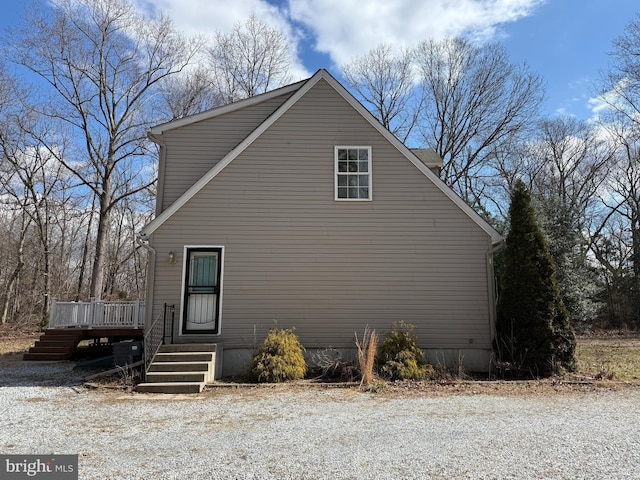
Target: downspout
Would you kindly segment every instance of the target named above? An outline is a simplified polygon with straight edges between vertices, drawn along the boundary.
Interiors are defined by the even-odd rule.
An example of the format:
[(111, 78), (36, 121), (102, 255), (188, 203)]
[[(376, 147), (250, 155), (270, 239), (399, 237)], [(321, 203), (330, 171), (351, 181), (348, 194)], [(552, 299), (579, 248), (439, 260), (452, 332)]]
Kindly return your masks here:
[(152, 134), (150, 130), (147, 134), (148, 138), (159, 146), (158, 177), (156, 192), (156, 201), (155, 216), (157, 217), (162, 211), (164, 192), (164, 183), (166, 163), (166, 145), (164, 144), (162, 134)]
[[(136, 234), (136, 242), (143, 248), (148, 251), (149, 255), (145, 293), (146, 308), (145, 311), (145, 328), (152, 326), (153, 310), (153, 286), (155, 279), (155, 268), (156, 252), (149, 244), (149, 238), (147, 234), (140, 232)], [(154, 134), (148, 130), (147, 137), (159, 146), (158, 179), (156, 190), (156, 199), (155, 216), (157, 217), (162, 209), (163, 196), (166, 147), (162, 140), (162, 134)]]
[(489, 321), (490, 337), (492, 345), (496, 334), (496, 316), (497, 318), (496, 309), (497, 303), (496, 282), (494, 270), (494, 254), (500, 250), (505, 246), (505, 241), (501, 239), (498, 243), (494, 244), (490, 250), (486, 253), (487, 271), (489, 302)]
[(135, 237), (137, 243), (149, 253), (146, 283), (145, 290), (145, 315), (144, 324), (145, 330), (152, 325), (153, 295), (153, 287), (155, 276), (155, 268), (156, 252), (149, 244), (148, 238), (145, 234), (137, 233)]

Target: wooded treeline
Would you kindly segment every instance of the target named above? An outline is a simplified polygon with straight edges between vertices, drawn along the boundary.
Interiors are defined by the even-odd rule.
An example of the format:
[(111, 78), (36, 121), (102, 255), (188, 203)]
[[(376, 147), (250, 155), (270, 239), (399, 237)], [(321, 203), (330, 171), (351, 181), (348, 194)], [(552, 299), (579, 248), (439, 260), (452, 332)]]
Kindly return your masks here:
[[(185, 38), (166, 17), (145, 18), (125, 0), (56, 0), (51, 7), (26, 11), (23, 23), (4, 33), (0, 46), (0, 299), (0, 322), (35, 324), (45, 323), (52, 298), (69, 300), (95, 298), (144, 299), (147, 252), (136, 243), (135, 233), (153, 217), (157, 151), (145, 134), (151, 126), (261, 93), (297, 80), (289, 74), (296, 53), (285, 34), (251, 17), (227, 34), (218, 33), (209, 38)], [(519, 179), (531, 192), (538, 219), (549, 242), (563, 299), (574, 327), (640, 328), (640, 39), (640, 19), (636, 17), (612, 44), (611, 67), (597, 87), (600, 105), (598, 118), (588, 122), (565, 116), (542, 118), (539, 113), (544, 97), (544, 79), (524, 65), (512, 64), (500, 43), (476, 44), (464, 39), (427, 40), (414, 49), (398, 52), (383, 43), (335, 73), (379, 120), (410, 147), (432, 147), (443, 159), (442, 179), (501, 232), (508, 232), (509, 196)]]

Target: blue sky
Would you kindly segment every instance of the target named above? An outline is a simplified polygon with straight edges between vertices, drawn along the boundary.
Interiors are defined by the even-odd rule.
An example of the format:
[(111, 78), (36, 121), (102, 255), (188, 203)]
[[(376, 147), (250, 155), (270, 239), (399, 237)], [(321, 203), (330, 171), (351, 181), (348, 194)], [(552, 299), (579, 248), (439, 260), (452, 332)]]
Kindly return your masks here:
[(594, 96), (593, 88), (602, 71), (608, 68), (613, 40), (624, 32), (625, 27), (640, 11), (640, 4), (635, 0), (550, 0), (536, 8), (531, 15), (503, 27), (505, 37), (503, 41), (509, 52), (512, 61), (525, 62), (545, 78), (548, 98), (545, 108), (548, 114), (565, 113), (583, 118), (590, 118), (593, 114), (588, 100)]
[[(602, 71), (607, 68), (613, 39), (624, 31), (624, 27), (640, 10), (637, 0), (307, 0), (132, 0), (139, 9), (150, 12), (162, 11), (171, 17), (178, 28), (188, 34), (211, 34), (215, 31), (229, 31), (236, 22), (242, 22), (252, 13), (264, 21), (285, 31), (297, 47), (298, 58), (293, 70), (294, 78), (303, 78), (319, 68), (326, 68), (337, 76), (340, 66), (382, 42), (389, 43), (399, 48), (414, 45), (423, 39), (462, 35), (482, 40), (496, 40), (504, 44), (513, 63), (525, 62), (543, 77), (547, 86), (547, 99), (543, 112), (548, 115), (563, 113), (587, 119), (593, 115), (590, 99), (594, 97), (594, 85)], [(0, 28), (15, 23), (28, 0), (3, 0), (0, 5)]]

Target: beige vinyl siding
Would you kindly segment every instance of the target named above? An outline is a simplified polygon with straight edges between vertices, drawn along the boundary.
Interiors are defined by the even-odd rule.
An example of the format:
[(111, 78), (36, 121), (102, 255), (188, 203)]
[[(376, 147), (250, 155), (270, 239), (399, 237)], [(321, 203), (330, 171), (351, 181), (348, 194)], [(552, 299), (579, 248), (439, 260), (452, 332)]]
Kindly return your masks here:
[(166, 132), (162, 138), (167, 148), (166, 154), (169, 161), (165, 161), (163, 178), (164, 182), (164, 193), (162, 199), (162, 211), (170, 205), (181, 195), (245, 138), (289, 98), (291, 94), (285, 94), (265, 101), (253, 106), (244, 108), (219, 116)]
[[(152, 243), (159, 256), (155, 275), (154, 316), (160, 315), (163, 302), (180, 304), (183, 245), (223, 245), (225, 249), (221, 336), (217, 340), (226, 348), (248, 348), (254, 344), (254, 326), (259, 341), (271, 326), (294, 327), (307, 347), (353, 347), (354, 332), (361, 334), (366, 325), (384, 333), (395, 320), (416, 324), (416, 332), (424, 348), (486, 348), (490, 346), (489, 296), (486, 255), (491, 247), (489, 236), (453, 203), (388, 142), (324, 81), (319, 82), (269, 129), (153, 234)], [(334, 145), (372, 146), (373, 201), (369, 202), (334, 202)], [(164, 261), (170, 250), (180, 253), (175, 264)], [(170, 144), (168, 152), (178, 150)]]

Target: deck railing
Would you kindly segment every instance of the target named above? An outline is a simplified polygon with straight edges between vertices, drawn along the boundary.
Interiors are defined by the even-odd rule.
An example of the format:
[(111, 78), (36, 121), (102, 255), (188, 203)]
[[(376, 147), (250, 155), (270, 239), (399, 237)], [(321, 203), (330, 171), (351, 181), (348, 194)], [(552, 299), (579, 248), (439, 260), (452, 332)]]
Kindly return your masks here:
[(91, 299), (91, 302), (60, 302), (53, 299), (49, 323), (49, 328), (79, 327), (94, 328), (100, 327), (121, 328), (143, 328), (145, 315), (145, 303), (139, 300), (130, 302), (106, 301)]

